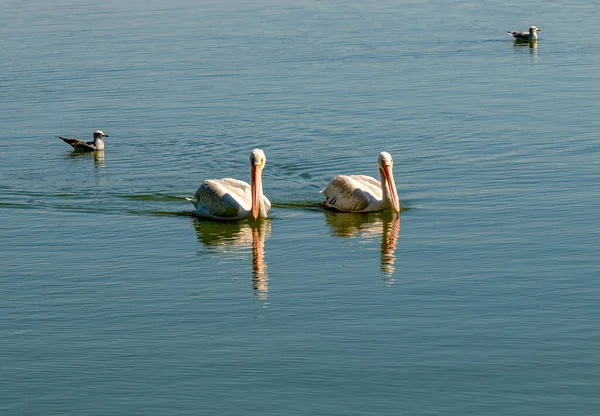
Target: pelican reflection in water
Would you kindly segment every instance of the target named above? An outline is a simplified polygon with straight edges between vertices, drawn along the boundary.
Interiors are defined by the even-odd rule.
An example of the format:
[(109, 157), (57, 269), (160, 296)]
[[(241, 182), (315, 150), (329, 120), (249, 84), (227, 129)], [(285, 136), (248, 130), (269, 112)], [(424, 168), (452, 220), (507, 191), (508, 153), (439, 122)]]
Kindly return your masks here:
[(265, 257), (264, 251), (266, 230), (262, 230), (257, 227), (252, 227), (252, 275), (253, 289), (259, 300), (263, 301), (267, 301), (268, 285), (268, 274), (267, 276)]
[(393, 284), (394, 280), (392, 277), (395, 272), (395, 252), (400, 229), (400, 217), (396, 216), (394, 211), (390, 211), (379, 213), (355, 213), (324, 211), (326, 222), (331, 228), (333, 236), (347, 238), (362, 238), (371, 240), (381, 234), (380, 247), (380, 269), (388, 285)]
[(271, 230), (270, 221), (266, 219), (251, 223), (243, 222), (218, 222), (194, 219), (193, 223), (197, 233), (198, 241), (211, 251), (228, 255), (245, 258), (249, 248), (252, 253), (252, 272), (251, 277), (253, 289), (258, 299), (262, 301), (267, 301), (268, 289), (268, 282), (267, 265), (265, 259), (265, 241)]

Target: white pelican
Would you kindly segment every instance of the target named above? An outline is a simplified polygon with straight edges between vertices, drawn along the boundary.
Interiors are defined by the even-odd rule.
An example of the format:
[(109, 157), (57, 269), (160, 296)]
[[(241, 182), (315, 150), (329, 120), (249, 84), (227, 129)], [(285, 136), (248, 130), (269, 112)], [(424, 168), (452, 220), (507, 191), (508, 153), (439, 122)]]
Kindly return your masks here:
[(515, 31), (507, 32), (508, 34), (513, 36), (517, 41), (536, 41), (538, 37), (537, 32), (542, 30), (535, 26), (531, 26), (528, 32), (526, 31)]
[(392, 169), (393, 163), (391, 155), (386, 152), (382, 152), (379, 157), (379, 165), (380, 181), (368, 176), (360, 175), (353, 175), (349, 176), (341, 175), (336, 176), (322, 191), (326, 198), (324, 205), (341, 211), (354, 212), (380, 211), (393, 207), (394, 211), (399, 214), (400, 208), (399, 199), (394, 180)]
[(60, 136), (56, 136), (72, 146), (75, 151), (81, 151), (85, 152), (89, 151), (104, 150), (104, 141), (101, 139), (104, 137), (109, 137), (108, 135), (97, 129), (93, 134), (94, 140), (86, 142), (84, 141), (80, 141), (74, 138), (64, 138)]
[(262, 171), (266, 162), (266, 157), (262, 149), (253, 149), (250, 155), (250, 166), (251, 170), (250, 185), (242, 181), (230, 178), (226, 178), (215, 180), (207, 180), (203, 182), (196, 192), (194, 198), (187, 198), (196, 208), (191, 214), (201, 218), (209, 218), (221, 220), (237, 220), (252, 217), (255, 221), (258, 217), (265, 218), (271, 206), (270, 201), (263, 195), (262, 180)]

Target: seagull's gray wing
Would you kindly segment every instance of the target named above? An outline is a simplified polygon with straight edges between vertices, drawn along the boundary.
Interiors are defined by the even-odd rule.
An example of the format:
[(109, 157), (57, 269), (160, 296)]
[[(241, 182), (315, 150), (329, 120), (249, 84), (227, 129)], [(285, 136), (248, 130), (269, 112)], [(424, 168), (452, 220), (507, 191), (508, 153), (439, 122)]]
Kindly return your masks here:
[(72, 138), (64, 138), (60, 136), (56, 136), (72, 146), (74, 150), (83, 151), (92, 151), (96, 150), (95, 146), (92, 144), (95, 142), (85, 142)]

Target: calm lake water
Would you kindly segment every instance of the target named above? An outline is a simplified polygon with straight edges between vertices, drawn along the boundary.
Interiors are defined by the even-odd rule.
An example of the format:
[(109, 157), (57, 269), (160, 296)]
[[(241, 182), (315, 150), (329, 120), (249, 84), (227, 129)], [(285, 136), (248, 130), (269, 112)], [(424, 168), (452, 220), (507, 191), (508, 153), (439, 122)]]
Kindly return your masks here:
[[(0, 26), (0, 415), (21, 415), (596, 415), (600, 406), (600, 230), (598, 222), (600, 163), (600, 40), (596, 1), (548, 2), (406, 1), (173, 1), (33, 2), (4, 1)], [(231, 177), (249, 181), (248, 156), (254, 146), (265, 150), (264, 191), (274, 205), (267, 220), (255, 224), (206, 222), (192, 219), (188, 201), (204, 178)], [(377, 157), (382, 150), (391, 152), (402, 208), (400, 221), (385, 213), (358, 215), (323, 211), (319, 191), (336, 173), (377, 175)], [(89, 139), (96, 128), (109, 134), (104, 155), (75, 155), (56, 135)], [(526, 30), (532, 23), (542, 29), (537, 47), (514, 44), (506, 30)]]

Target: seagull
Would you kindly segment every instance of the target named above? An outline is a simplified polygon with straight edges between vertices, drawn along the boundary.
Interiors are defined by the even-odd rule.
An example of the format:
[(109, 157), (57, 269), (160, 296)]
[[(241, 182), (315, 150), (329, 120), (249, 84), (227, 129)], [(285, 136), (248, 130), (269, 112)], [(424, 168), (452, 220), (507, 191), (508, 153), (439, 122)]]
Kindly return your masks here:
[(89, 151), (104, 150), (104, 141), (101, 139), (104, 137), (109, 137), (108, 135), (97, 129), (93, 134), (94, 140), (86, 142), (78, 140), (74, 138), (64, 138), (60, 136), (56, 136), (73, 147), (74, 151), (89, 152)]
[(266, 157), (262, 149), (253, 149), (250, 155), (250, 185), (240, 180), (229, 178), (206, 180), (202, 183), (196, 192), (194, 198), (187, 198), (196, 208), (192, 213), (195, 217), (223, 220), (238, 220), (248, 218), (255, 220), (259, 218), (266, 218), (271, 206), (270, 201), (263, 195), (262, 180), (262, 171), (266, 162)]
[(393, 208), (397, 215), (400, 211), (400, 205), (392, 170), (393, 163), (391, 155), (387, 152), (381, 152), (378, 161), (380, 177), (380, 181), (368, 176), (360, 175), (339, 175), (332, 179), (322, 191), (326, 198), (323, 204), (327, 207), (347, 212), (360, 212), (381, 211), (389, 208)]
[(507, 32), (508, 34), (513, 36), (515, 40), (520, 41), (536, 41), (538, 37), (537, 32), (542, 30), (535, 26), (531, 26), (528, 32), (524, 31), (515, 31)]

